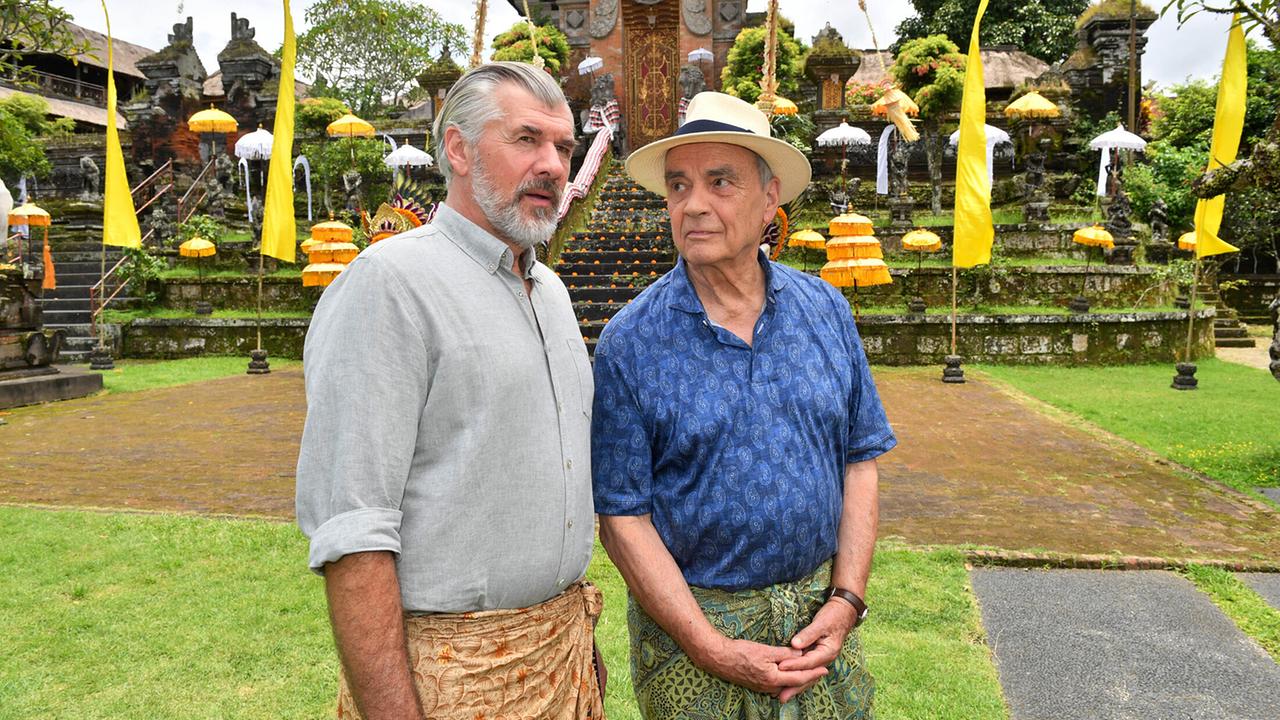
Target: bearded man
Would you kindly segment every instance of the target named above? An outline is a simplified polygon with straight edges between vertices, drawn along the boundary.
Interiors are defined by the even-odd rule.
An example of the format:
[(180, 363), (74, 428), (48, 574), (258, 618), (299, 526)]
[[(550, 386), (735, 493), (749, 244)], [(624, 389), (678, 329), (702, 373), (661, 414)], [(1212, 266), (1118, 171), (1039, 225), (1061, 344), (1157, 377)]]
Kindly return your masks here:
[(558, 86), (545, 72), (523, 63), (494, 63), (471, 70), (454, 85), (435, 123), (436, 150), (449, 193), (431, 223), (368, 247), (326, 290), (314, 314), (304, 353), (308, 410), (297, 472), (297, 516), (310, 541), (310, 567), (323, 575), (342, 671), (337, 715), (343, 718), (591, 718), (603, 715), (591, 639), (601, 605), (600, 592), (582, 581), (594, 544), (588, 439), (593, 384), (586, 351), (564, 284), (535, 258), (533, 247), (553, 232), (575, 142), (571, 112)]

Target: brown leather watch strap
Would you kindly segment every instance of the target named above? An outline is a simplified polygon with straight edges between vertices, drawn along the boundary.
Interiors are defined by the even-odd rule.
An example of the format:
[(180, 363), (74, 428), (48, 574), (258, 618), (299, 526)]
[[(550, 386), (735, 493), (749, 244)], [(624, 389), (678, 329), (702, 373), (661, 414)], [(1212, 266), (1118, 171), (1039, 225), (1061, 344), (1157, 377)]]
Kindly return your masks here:
[(859, 596), (852, 592), (843, 588), (832, 586), (829, 590), (828, 597), (828, 601), (837, 598), (846, 602), (854, 608), (857, 614), (857, 618), (854, 627), (858, 627), (866, 617), (868, 613), (868, 608), (865, 602)]

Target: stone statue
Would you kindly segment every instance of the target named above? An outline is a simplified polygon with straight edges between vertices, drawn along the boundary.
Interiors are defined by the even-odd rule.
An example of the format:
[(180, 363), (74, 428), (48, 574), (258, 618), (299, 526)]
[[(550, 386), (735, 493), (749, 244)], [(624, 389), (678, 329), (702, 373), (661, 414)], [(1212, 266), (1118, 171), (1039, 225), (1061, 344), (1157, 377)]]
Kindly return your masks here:
[(358, 214), (361, 208), (361, 192), (363, 181), (361, 174), (353, 168), (343, 173), (342, 178), (344, 190), (346, 194), (346, 200), (345, 209), (349, 212)]
[(693, 65), (687, 64), (681, 67), (679, 78), (679, 85), (681, 89), (681, 96), (678, 109), (678, 125), (683, 125), (689, 101), (697, 94), (706, 90), (705, 79), (701, 70)]
[(79, 162), (81, 181), (81, 188), (80, 197), (84, 200), (91, 200), (100, 197), (101, 173), (97, 163), (88, 155), (80, 157)]
[(1047, 138), (1041, 138), (1036, 145), (1036, 150), (1027, 156), (1027, 168), (1024, 178), (1025, 191), (1023, 213), (1024, 221), (1028, 223), (1047, 223), (1050, 219), (1048, 210), (1050, 202), (1044, 190), (1046, 178), (1045, 165), (1047, 151), (1052, 142)]
[(1109, 181), (1116, 188), (1114, 196), (1106, 209), (1107, 220), (1106, 228), (1114, 237), (1115, 247), (1107, 254), (1107, 263), (1113, 265), (1134, 264), (1134, 252), (1136, 244), (1132, 239), (1131, 205), (1123, 186), (1123, 166), (1118, 163), (1113, 163), (1108, 167)]
[(151, 243), (158, 245), (175, 236), (174, 218), (165, 202), (155, 202), (151, 207), (147, 222), (147, 226), (151, 234)]
[(1270, 359), (1269, 368), (1275, 378), (1280, 382), (1280, 295), (1278, 295), (1269, 306), (1274, 332), (1272, 343), (1269, 347), (1269, 355)]
[(612, 144), (616, 157), (621, 157), (625, 136), (625, 128), (622, 121), (620, 107), (614, 93), (614, 76), (610, 73), (606, 73), (593, 80), (591, 94), (591, 106), (582, 125), (583, 135), (593, 135), (608, 125), (613, 131), (613, 140)]
[(235, 12), (231, 12), (231, 37), (232, 41), (243, 40), (253, 40), (256, 34), (256, 30), (250, 26), (248, 18), (239, 18)]
[(210, 215), (217, 218), (225, 218), (225, 206), (226, 198), (234, 184), (235, 162), (225, 153), (218, 153), (215, 158), (213, 171), (209, 181), (208, 205)]
[(889, 159), (889, 193), (890, 197), (901, 199), (909, 196), (908, 171), (908, 162), (911, 148), (909, 143), (904, 142), (901, 138), (897, 137), (890, 152)]
[(1149, 213), (1148, 222), (1151, 229), (1151, 238), (1153, 242), (1160, 243), (1168, 242), (1168, 234), (1169, 228), (1167, 218), (1167, 206), (1162, 198), (1157, 198), (1153, 204)]
[(193, 44), (193, 18), (189, 16), (184, 23), (177, 23), (172, 26), (173, 31), (168, 37), (168, 41), (170, 45), (175, 45), (180, 43)]

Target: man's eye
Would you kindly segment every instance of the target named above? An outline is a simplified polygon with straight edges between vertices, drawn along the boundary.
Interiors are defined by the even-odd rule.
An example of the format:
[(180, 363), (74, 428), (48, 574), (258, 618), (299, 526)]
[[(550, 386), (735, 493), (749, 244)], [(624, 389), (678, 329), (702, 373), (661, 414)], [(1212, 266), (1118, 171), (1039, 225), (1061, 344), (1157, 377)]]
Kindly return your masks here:
[(671, 192), (682, 192), (685, 188), (685, 183), (677, 181), (670, 183), (670, 188)]
[(535, 140), (530, 136), (521, 136), (519, 139), (520, 142), (528, 144), (532, 144)]
[(724, 178), (718, 178), (713, 181), (713, 186), (719, 188), (723, 188), (728, 186), (728, 181)]

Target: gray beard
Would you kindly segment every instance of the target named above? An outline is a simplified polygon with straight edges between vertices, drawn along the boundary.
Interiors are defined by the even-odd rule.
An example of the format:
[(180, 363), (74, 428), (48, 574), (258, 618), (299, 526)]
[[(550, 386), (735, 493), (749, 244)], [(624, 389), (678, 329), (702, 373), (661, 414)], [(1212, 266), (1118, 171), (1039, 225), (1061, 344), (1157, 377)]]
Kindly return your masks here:
[[(510, 199), (502, 197), (494, 185), (483, 163), (477, 159), (472, 178), (472, 187), (476, 202), (490, 223), (502, 238), (526, 249), (539, 243), (548, 241), (558, 225), (558, 209), (561, 191), (549, 183), (529, 182), (518, 187)], [(522, 195), (529, 189), (538, 189), (552, 194), (554, 202), (550, 208), (536, 208), (532, 219), (526, 219), (519, 206)]]

